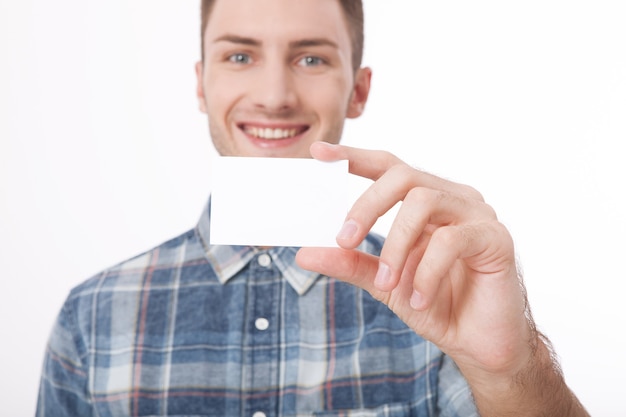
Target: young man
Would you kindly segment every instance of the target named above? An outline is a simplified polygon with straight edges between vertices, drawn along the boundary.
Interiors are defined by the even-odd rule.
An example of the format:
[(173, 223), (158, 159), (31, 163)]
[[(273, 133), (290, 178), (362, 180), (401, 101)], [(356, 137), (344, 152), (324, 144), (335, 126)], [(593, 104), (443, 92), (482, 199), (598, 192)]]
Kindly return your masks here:
[[(359, 0), (204, 0), (203, 5), (203, 60), (196, 65), (200, 109), (208, 115), (212, 140), (221, 155), (292, 157), (313, 157), (323, 160), (349, 159), (351, 173), (375, 180), (371, 188), (355, 203), (337, 237), (340, 248), (272, 248), (213, 246), (208, 242), (209, 214), (208, 206), (194, 230), (105, 271), (73, 289), (63, 308), (49, 342), (41, 385), (38, 412), (39, 416), (137, 416), (141, 415), (262, 416), (358, 415), (429, 416), (583, 416), (587, 414), (563, 381), (544, 338), (534, 328), (516, 266), (511, 237), (476, 190), (414, 170), (389, 153), (338, 146), (345, 118), (360, 116), (368, 98), (371, 71), (360, 67), (363, 19)], [(367, 234), (377, 218), (400, 201), (404, 201), (386, 240)]]

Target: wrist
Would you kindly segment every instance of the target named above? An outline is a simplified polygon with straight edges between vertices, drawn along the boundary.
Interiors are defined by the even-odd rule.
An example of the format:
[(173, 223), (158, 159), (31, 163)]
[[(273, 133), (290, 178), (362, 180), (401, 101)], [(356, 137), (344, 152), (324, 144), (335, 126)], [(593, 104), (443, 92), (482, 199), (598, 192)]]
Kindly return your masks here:
[(478, 408), (482, 417), (495, 416), (503, 417), (508, 416), (520, 417), (525, 416), (588, 416), (581, 404), (567, 386), (549, 341), (537, 331), (536, 336), (529, 346), (528, 357), (518, 369), (503, 373), (487, 373), (472, 375), (468, 378)]

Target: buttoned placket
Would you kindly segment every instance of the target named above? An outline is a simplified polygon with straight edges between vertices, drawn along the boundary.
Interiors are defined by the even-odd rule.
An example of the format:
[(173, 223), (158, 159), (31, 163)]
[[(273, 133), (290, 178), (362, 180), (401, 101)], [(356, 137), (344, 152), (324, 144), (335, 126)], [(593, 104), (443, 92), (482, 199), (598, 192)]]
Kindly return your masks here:
[(280, 271), (275, 267), (271, 255), (266, 252), (261, 252), (250, 262), (247, 301), (246, 300), (247, 328), (243, 365), (244, 379), (244, 391), (248, 393), (243, 405), (244, 411), (243, 415), (253, 417), (269, 417), (277, 415), (278, 410), (277, 399), (277, 393), (271, 391), (277, 389), (279, 378), (279, 332), (278, 325), (280, 314), (280, 296), (283, 283)]

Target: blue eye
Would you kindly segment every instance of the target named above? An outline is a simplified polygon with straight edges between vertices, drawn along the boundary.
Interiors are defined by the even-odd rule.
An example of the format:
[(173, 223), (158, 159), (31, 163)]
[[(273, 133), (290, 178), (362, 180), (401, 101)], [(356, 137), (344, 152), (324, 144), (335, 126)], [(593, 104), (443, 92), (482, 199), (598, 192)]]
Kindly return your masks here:
[(240, 64), (246, 64), (250, 63), (251, 59), (249, 55), (242, 53), (235, 53), (237, 54), (230, 55), (228, 58), (229, 61), (233, 63)]
[(315, 56), (307, 56), (302, 58), (299, 62), (300, 65), (307, 66), (317, 66), (323, 64), (324, 61), (320, 58)]

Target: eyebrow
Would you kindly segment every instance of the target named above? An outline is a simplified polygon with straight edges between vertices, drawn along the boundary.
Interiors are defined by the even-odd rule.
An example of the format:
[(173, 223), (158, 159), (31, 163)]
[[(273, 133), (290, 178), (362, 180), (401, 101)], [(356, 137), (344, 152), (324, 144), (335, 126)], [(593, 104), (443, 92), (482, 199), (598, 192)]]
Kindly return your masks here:
[(304, 39), (296, 41), (290, 42), (290, 47), (295, 48), (311, 47), (322, 46), (329, 46), (338, 49), (339, 47), (336, 43), (328, 39), (324, 38), (314, 38), (310, 39)]
[[(323, 46), (329, 46), (337, 49), (339, 48), (338, 44), (326, 38), (312, 38), (308, 39), (305, 39), (289, 42), (289, 48), (301, 48)], [(251, 46), (261, 46), (262, 42), (254, 38), (230, 34), (225, 34), (213, 40), (214, 43), (221, 42), (226, 42)]]
[(225, 34), (213, 40), (214, 43), (221, 42), (227, 42), (245, 45), (254, 46), (260, 46), (261, 42), (253, 38), (247, 37), (231, 34)]

